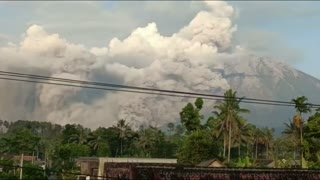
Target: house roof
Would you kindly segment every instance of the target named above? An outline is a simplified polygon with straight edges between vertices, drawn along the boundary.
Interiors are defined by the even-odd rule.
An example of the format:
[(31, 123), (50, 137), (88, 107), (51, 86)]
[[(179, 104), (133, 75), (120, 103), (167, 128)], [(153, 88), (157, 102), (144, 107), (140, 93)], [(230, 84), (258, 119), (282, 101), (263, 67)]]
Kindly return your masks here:
[[(26, 161), (31, 161), (36, 159), (36, 156), (23, 156), (23, 160)], [(20, 160), (21, 156), (14, 156), (13, 159), (16, 160)]]
[[(294, 166), (300, 166), (300, 161), (298, 160), (287, 160), (289, 164), (289, 165)], [(268, 167), (274, 167), (275, 166), (275, 162), (273, 161), (266, 166)]]
[(151, 158), (120, 158), (102, 157), (83, 157), (76, 159), (79, 161), (98, 161), (104, 163), (150, 163), (173, 164), (177, 164), (177, 159), (169, 159)]
[(217, 159), (211, 159), (209, 160), (203, 161), (196, 166), (203, 167), (209, 167), (212, 163), (216, 161), (217, 162), (223, 165), (223, 163), (222, 163)]

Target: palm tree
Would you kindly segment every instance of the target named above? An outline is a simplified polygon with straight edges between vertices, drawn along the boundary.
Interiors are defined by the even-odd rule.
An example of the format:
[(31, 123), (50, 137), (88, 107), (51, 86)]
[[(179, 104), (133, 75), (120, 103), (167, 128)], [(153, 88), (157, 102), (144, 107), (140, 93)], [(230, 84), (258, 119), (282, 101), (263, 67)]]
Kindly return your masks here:
[(128, 123), (123, 119), (119, 120), (116, 126), (113, 127), (118, 131), (118, 136), (120, 140), (120, 154), (122, 157), (123, 149), (123, 141), (131, 135), (131, 129)]
[(88, 136), (88, 138), (87, 142), (89, 146), (90, 146), (93, 151), (97, 152), (100, 147), (101, 143), (103, 143), (103, 139), (102, 138), (98, 133), (94, 132), (92, 134), (91, 132)]
[(273, 138), (274, 129), (264, 128), (264, 130), (263, 128), (265, 137), (266, 153), (266, 158), (269, 159), (270, 148), (273, 148), (274, 142), (274, 136)]
[(88, 135), (90, 131), (89, 129), (79, 128), (79, 132), (71, 135), (70, 136), (68, 141), (70, 142), (68, 143), (82, 144), (86, 144)]
[(228, 141), (228, 158), (227, 160), (229, 163), (230, 159), (231, 150), (232, 142), (232, 130), (237, 127), (236, 119), (238, 118), (240, 113), (247, 113), (251, 112), (247, 109), (244, 109), (240, 108), (240, 102), (241, 102), (243, 98), (237, 98), (236, 95), (236, 91), (233, 92), (231, 88), (225, 92), (224, 97), (224, 102), (220, 102), (220, 104), (215, 106), (214, 108), (218, 110), (219, 112), (214, 114), (218, 114), (219, 119), (223, 121), (221, 122), (223, 130), (224, 138), (228, 138), (223, 140), (225, 143), (227, 139)]
[(157, 129), (151, 126), (149, 128), (141, 130), (139, 136), (138, 143), (138, 147), (140, 147), (145, 157), (150, 157), (151, 151), (151, 150), (154, 146), (157, 140)]
[(206, 125), (210, 127), (212, 136), (216, 137), (214, 138), (220, 138), (222, 135), (223, 139), (223, 158), (225, 158), (226, 154), (227, 134), (228, 136), (227, 127), (227, 121), (226, 121), (224, 116), (218, 112), (216, 111), (212, 112), (216, 115), (216, 118), (212, 117), (209, 118)]
[(238, 148), (238, 153), (239, 159), (241, 156), (241, 146), (244, 144), (250, 144), (248, 143), (252, 142), (252, 138), (250, 124), (247, 123), (245, 119), (239, 118), (237, 118), (238, 122), (238, 128), (235, 128), (234, 131), (234, 135), (233, 144), (235, 144)]
[(255, 158), (257, 161), (258, 157), (258, 145), (261, 144), (265, 144), (265, 135), (263, 131), (259, 128), (256, 128), (254, 132), (254, 137), (255, 153)]
[(294, 117), (294, 122), (295, 126), (299, 129), (300, 133), (300, 153), (301, 163), (301, 167), (304, 168), (303, 161), (304, 161), (303, 152), (303, 121), (302, 114), (305, 113), (311, 112), (311, 105), (308, 103), (307, 102), (308, 100), (309, 99), (304, 96), (300, 96), (302, 97), (297, 97), (296, 99), (292, 99), (292, 102), (295, 104), (296, 114)]
[(293, 142), (294, 148), (295, 146), (293, 157), (294, 161), (296, 159), (295, 157), (296, 149), (299, 144), (300, 132), (299, 128), (295, 125), (294, 120), (292, 122), (289, 118), (289, 122), (288, 123), (284, 123), (285, 127), (286, 127), (284, 131), (281, 133), (286, 134), (286, 139), (291, 142)]

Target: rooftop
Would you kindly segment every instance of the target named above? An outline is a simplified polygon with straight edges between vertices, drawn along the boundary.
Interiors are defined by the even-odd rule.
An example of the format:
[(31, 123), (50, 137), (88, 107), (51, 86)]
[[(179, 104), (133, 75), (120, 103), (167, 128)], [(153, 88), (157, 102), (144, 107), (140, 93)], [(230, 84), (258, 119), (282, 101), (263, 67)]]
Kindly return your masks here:
[(177, 159), (172, 159), (154, 158), (121, 158), (103, 157), (82, 157), (77, 159), (79, 161), (96, 161), (105, 162), (122, 163), (154, 163), (175, 164), (177, 163)]

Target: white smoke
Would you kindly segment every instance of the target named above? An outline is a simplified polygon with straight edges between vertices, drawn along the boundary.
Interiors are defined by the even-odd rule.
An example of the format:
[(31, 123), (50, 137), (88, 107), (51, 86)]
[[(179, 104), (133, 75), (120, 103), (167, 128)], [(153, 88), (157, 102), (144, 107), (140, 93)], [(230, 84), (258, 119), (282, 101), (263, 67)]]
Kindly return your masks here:
[[(155, 88), (193, 92), (212, 93), (221, 92), (229, 88), (229, 84), (215, 69), (221, 68), (221, 60), (229, 55), (225, 52), (232, 47), (232, 35), (237, 30), (232, 21), (235, 14), (234, 9), (225, 2), (219, 1), (215, 2), (205, 1), (210, 11), (200, 11), (192, 21), (178, 32), (168, 37), (162, 36), (158, 31), (156, 23), (151, 23), (144, 27), (137, 28), (126, 38), (122, 40), (115, 38), (111, 40), (107, 47), (99, 47), (87, 48), (83, 46), (70, 43), (63, 39), (57, 34), (49, 34), (40, 25), (33, 25), (27, 31), (20, 45), (12, 45), (0, 48), (0, 63), (4, 69), (17, 69), (39, 75), (39, 69), (44, 73), (54, 77), (85, 80), (96, 80), (99, 73), (99, 80), (112, 79), (122, 84)], [(94, 90), (85, 90), (80, 88), (64, 87), (44, 84), (34, 86), (35, 91), (30, 92), (18, 96), (27, 96), (34, 93), (33, 114), (26, 117), (64, 124), (69, 123), (79, 123), (89, 127), (111, 126), (119, 119), (123, 118), (127, 120), (135, 127), (145, 123), (157, 126), (177, 120), (181, 109), (186, 103), (195, 99), (166, 97), (155, 95), (136, 94), (120, 92), (98, 92)], [(206, 101), (207, 107), (212, 107), (213, 102)], [(89, 96), (89, 100), (82, 99)], [(12, 94), (18, 92), (12, 90)]]

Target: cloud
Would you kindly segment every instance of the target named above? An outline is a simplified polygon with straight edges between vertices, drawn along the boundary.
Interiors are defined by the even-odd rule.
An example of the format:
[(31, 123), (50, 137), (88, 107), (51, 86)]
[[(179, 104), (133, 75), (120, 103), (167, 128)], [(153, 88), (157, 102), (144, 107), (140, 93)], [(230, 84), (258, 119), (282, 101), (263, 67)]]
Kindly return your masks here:
[[(228, 55), (224, 51), (232, 45), (232, 37), (236, 27), (232, 22), (233, 8), (226, 3), (218, 3), (206, 2), (207, 9), (197, 13), (190, 23), (171, 35), (167, 36), (161, 35), (158, 29), (157, 24), (153, 22), (137, 28), (125, 38), (112, 38), (107, 46), (89, 48), (83, 45), (69, 42), (58, 34), (47, 32), (45, 26), (31, 25), (23, 35), (20, 43), (1, 47), (0, 51), (3, 55), (0, 59), (0, 64), (6, 69), (27, 72), (38, 72), (55, 77), (85, 80), (97, 80), (99, 76), (109, 78), (124, 84), (165, 89), (213, 93), (228, 89), (229, 85), (219, 72), (212, 70), (222, 65), (219, 63), (221, 58)], [(113, 92), (106, 92), (98, 94), (93, 90), (41, 84), (33, 85), (29, 84), (29, 89), (26, 94), (20, 93), (21, 89), (11, 91), (12, 97), (6, 100), (11, 102), (13, 97), (18, 97), (18, 103), (27, 104), (31, 109), (25, 118), (35, 118), (57, 123), (79, 123), (90, 127), (109, 126), (122, 117), (127, 120), (136, 128), (145, 123), (156, 125), (162, 125), (178, 118), (178, 111), (191, 99), (183, 98), (171, 98), (155, 95), (148, 95)], [(89, 6), (93, 9), (98, 7), (96, 3), (89, 3), (84, 2), (82, 6)], [(38, 11), (46, 11), (48, 4), (43, 3), (44, 9)], [(50, 18), (61, 18), (57, 15)], [(11, 115), (5, 118), (16, 118)], [(9, 82), (4, 82), (9, 86)]]
[(242, 42), (241, 45), (246, 49), (251, 51), (258, 55), (263, 56), (268, 56), (278, 60), (279, 61), (281, 61), (292, 64), (295, 63), (302, 61), (304, 58), (304, 54), (301, 49), (300, 49), (293, 47), (284, 40), (279, 34), (252, 28), (251, 30), (246, 30), (238, 33), (235, 38), (238, 42)]
[(9, 38), (7, 35), (3, 34), (0, 33), (0, 45), (4, 45), (8, 42)]
[[(204, 1), (206, 2), (186, 2), (180, 5), (186, 7), (195, 4), (191, 11), (177, 14), (175, 6), (176, 2), (167, 2), (161, 6), (154, 9), (156, 2), (140, 2), (145, 11), (127, 6), (119, 11), (119, 4), (115, 4), (107, 11), (101, 8), (104, 2), (82, 2), (75, 4), (71, 2), (42, 2), (36, 9), (32, 6), (27, 6), (25, 11), (36, 10), (33, 12), (41, 18), (29, 21), (30, 25), (22, 36), (20, 42), (0, 47), (0, 66), (5, 70), (31, 73), (63, 78), (109, 82), (137, 86), (193, 92), (220, 94), (231, 87), (219, 70), (223, 68), (226, 60), (242, 58), (243, 54), (259, 51), (259, 47), (263, 48), (271, 37), (261, 41), (259, 34), (248, 39), (249, 43), (239, 48), (234, 48), (234, 34), (238, 31), (234, 21), (237, 15), (236, 9), (224, 2)], [(41, 84), (31, 84), (23, 85), (4, 80), (1, 84), (0, 97), (4, 97), (5, 102), (13, 102), (13, 106), (0, 105), (4, 112), (4, 118), (11, 120), (23, 118), (48, 121), (61, 124), (72, 123), (79, 123), (92, 128), (100, 126), (111, 126), (118, 120), (123, 118), (129, 121), (133, 127), (137, 128), (142, 124), (162, 125), (177, 120), (181, 109), (191, 99), (166, 97), (158, 95), (147, 95), (119, 92), (101, 91)], [(159, 28), (157, 17), (161, 14), (184, 16), (190, 16), (189, 22), (182, 23), (169, 28), (163, 33)], [(137, 19), (131, 16), (144, 16), (153, 9), (156, 15), (145, 18)], [(206, 101), (208, 109), (213, 107), (214, 101)], [(55, 13), (56, 9), (69, 12), (66, 14)], [(176, 17), (171, 16), (168, 22), (174, 24)], [(79, 38), (79, 34), (93, 34), (88, 36)], [(85, 45), (79, 41), (91, 41)], [(114, 34), (114, 37), (103, 36), (107, 34)], [(102, 40), (105, 41), (104, 45), (98, 45)], [(9, 95), (3, 92), (7, 92), (11, 86)], [(64, 33), (56, 34), (54, 30)], [(98, 16), (88, 16), (92, 13)], [(18, 3), (11, 6), (22, 5)], [(118, 29), (124, 29), (121, 33)], [(91, 46), (87, 44), (96, 44)]]
[[(103, 46), (114, 37), (123, 38), (127, 37), (133, 29), (144, 26), (150, 22), (157, 22), (160, 32), (165, 35), (170, 35), (180, 29), (194, 17), (206, 5), (200, 2), (193, 2), (189, 1), (181, 2), (168, 1), (164, 2), (150, 1), (146, 1), (132, 2), (128, 1), (110, 2), (101, 1), (87, 2), (86, 1), (76, 2), (48, 1), (39, 2), (10, 2), (4, 4), (5, 10), (3, 13), (15, 15), (15, 22), (8, 22), (5, 18), (0, 18), (0, 23), (7, 24), (2, 28), (2, 32), (16, 35), (21, 33), (21, 29), (25, 29), (34, 24), (39, 24), (51, 33), (59, 32), (60, 36), (64, 37), (73, 43), (84, 44), (87, 46)], [(19, 39), (14, 39), (16, 43)]]

